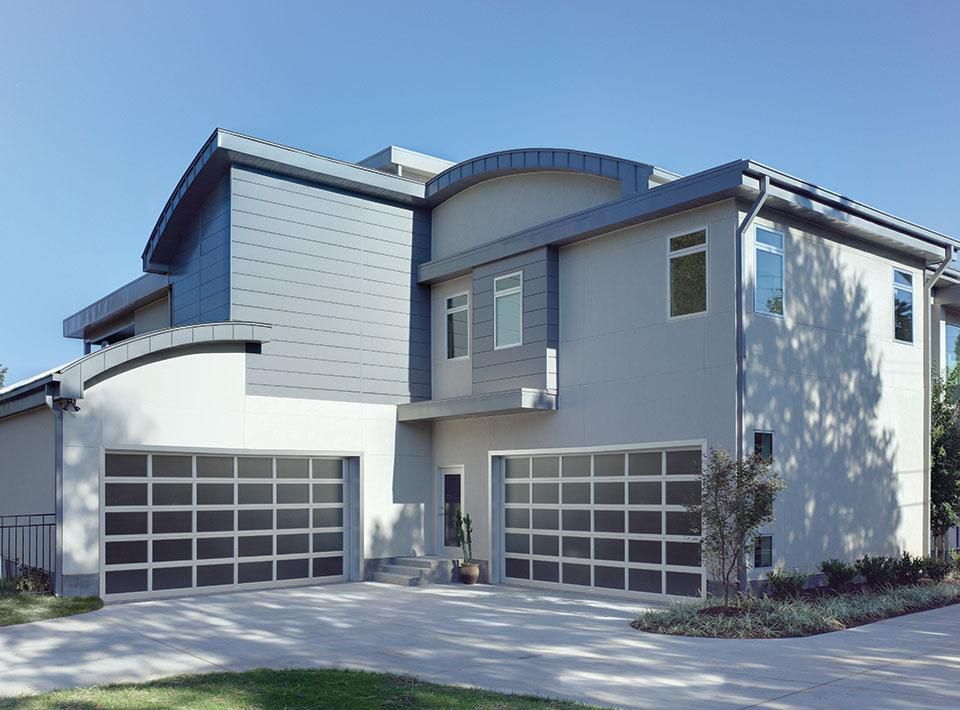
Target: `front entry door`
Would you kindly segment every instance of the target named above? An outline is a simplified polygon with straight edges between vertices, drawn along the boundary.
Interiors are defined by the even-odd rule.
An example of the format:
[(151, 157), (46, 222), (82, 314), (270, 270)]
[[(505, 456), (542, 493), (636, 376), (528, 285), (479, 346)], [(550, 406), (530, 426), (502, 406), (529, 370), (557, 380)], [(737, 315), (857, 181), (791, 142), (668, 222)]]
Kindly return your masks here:
[(438, 547), (442, 556), (453, 558), (459, 558), (461, 554), (458, 542), (457, 529), (455, 521), (457, 511), (462, 509), (463, 499), (463, 467), (445, 467), (438, 470), (438, 475), (439, 527), (439, 534)]

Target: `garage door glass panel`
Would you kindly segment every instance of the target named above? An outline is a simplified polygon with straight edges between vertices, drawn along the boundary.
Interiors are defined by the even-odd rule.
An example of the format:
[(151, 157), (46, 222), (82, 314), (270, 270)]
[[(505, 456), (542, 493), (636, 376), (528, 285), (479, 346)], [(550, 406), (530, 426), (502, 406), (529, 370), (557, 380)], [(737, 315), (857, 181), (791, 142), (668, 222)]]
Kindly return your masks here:
[(313, 560), (313, 577), (324, 577), (339, 576), (343, 575), (343, 557), (328, 557), (326, 558), (317, 558)]
[[(234, 530), (234, 513), (231, 509), (230, 511), (197, 511), (197, 528), (198, 532), (211, 532), (230, 531)], [(249, 513), (257, 511), (243, 511), (243, 513)]]
[(662, 542), (659, 540), (629, 540), (629, 561), (633, 563), (650, 564), (656, 564), (658, 565), (662, 563)]
[(623, 510), (598, 510), (594, 512), (594, 531), (608, 533), (623, 533), (625, 529), (625, 515)]
[(594, 543), (595, 559), (624, 561), (625, 551), (625, 542), (623, 539), (601, 538), (595, 538)]
[(559, 557), (559, 537), (550, 535), (540, 535), (534, 534), (532, 537), (532, 553), (535, 555)]
[[(343, 512), (342, 508), (328, 508), (326, 509), (317, 509), (313, 510), (313, 526), (317, 528), (343, 527)], [(277, 510), (278, 516), (289, 511)]]
[(638, 569), (630, 569), (628, 573), (630, 591), (646, 593), (662, 594), (662, 572), (658, 570)]
[(624, 501), (624, 483), (600, 482), (594, 483), (594, 503), (602, 505), (623, 505)]
[(193, 476), (192, 467), (192, 457), (179, 455), (153, 455), (152, 460), (153, 467), (152, 472), (153, 477), (184, 477), (189, 478)]
[(190, 506), (193, 502), (193, 488), (192, 484), (177, 483), (173, 484), (169, 483), (157, 484), (152, 485), (153, 506)]
[(109, 536), (112, 535), (134, 535), (147, 533), (147, 512), (109, 512), (105, 514), (105, 534)]
[(668, 481), (666, 484), (666, 503), (669, 505), (692, 505), (700, 502), (701, 492), (701, 485), (699, 481), (682, 482), (676, 481)]
[(192, 559), (193, 553), (193, 543), (191, 539), (175, 539), (171, 540), (155, 540), (153, 543), (153, 562), (161, 562), (188, 560)]
[(659, 482), (635, 482), (631, 481), (628, 485), (629, 497), (629, 503), (632, 505), (654, 505), (658, 506), (662, 504), (662, 484)]
[(594, 475), (598, 477), (605, 476), (624, 476), (624, 471), (625, 459), (624, 454), (607, 454), (603, 455), (596, 455), (594, 458)]
[(505, 512), (505, 525), (507, 528), (520, 529), (525, 529), (530, 527), (530, 511), (526, 509), (507, 509)]
[(277, 555), (308, 553), (310, 552), (310, 541), (309, 534), (299, 534), (277, 535)]
[(568, 563), (562, 563), (562, 579), (563, 583), (581, 586), (590, 586), (591, 582), (591, 568), (589, 565)]
[(273, 484), (261, 484), (243, 483), (238, 485), (238, 503), (242, 505), (257, 504), (273, 504)]
[(148, 573), (146, 569), (139, 569), (137, 570), (128, 570), (108, 571), (105, 575), (105, 588), (107, 594), (116, 594), (138, 592), (143, 592), (147, 591), (147, 583)]
[(301, 558), (299, 559), (286, 559), (277, 561), (277, 579), (282, 580), (301, 579), (310, 577), (309, 558)]
[(562, 540), (563, 557), (584, 558), (591, 558), (591, 542), (590, 538), (580, 537), (564, 536)]
[(339, 459), (312, 459), (312, 477), (315, 479), (343, 479), (343, 462)]
[(147, 504), (147, 486), (144, 484), (128, 483), (109, 483), (105, 485), (105, 506), (142, 506)]
[(682, 596), (700, 596), (701, 592), (702, 580), (701, 575), (668, 571), (666, 574), (666, 594)]
[(670, 451), (666, 453), (666, 471), (667, 475), (691, 475), (698, 476), (701, 471), (702, 456), (700, 450), (691, 450), (687, 451)]
[[(276, 511), (276, 524), (278, 529), (287, 529), (306, 528), (310, 526), (310, 509), (280, 509)], [(330, 509), (330, 512), (339, 512), (334, 509)], [(317, 510), (315, 513), (326, 512)], [(323, 525), (314, 525), (317, 527), (323, 527)]]
[(700, 555), (700, 547), (699, 543), (678, 542), (667, 541), (666, 546), (666, 562), (670, 565), (699, 567), (701, 562)]
[(555, 478), (559, 477), (559, 457), (538, 457), (533, 459), (533, 478)]
[(325, 533), (316, 533), (313, 537), (313, 551), (317, 553), (338, 552), (342, 550), (343, 544), (343, 538), (342, 533), (327, 532)]
[(216, 564), (214, 565), (197, 565), (197, 585), (200, 587), (230, 585), (234, 584), (234, 564)]
[(197, 459), (197, 476), (203, 478), (234, 478), (234, 461), (233, 457), (214, 456), (199, 456)]
[(530, 478), (530, 458), (507, 458), (505, 461), (505, 478)]
[(529, 579), (530, 574), (529, 561), (526, 559), (520, 559), (507, 557), (505, 560), (505, 575), (508, 577), (524, 579)]
[(525, 554), (529, 553), (529, 536), (525, 534), (507, 533), (505, 537), (505, 551), (508, 553), (518, 553)]
[(562, 488), (563, 504), (590, 504), (590, 492), (591, 488), (589, 483), (581, 482), (564, 482)]
[(562, 456), (562, 475), (564, 478), (571, 477), (590, 477), (591, 456)]
[(629, 476), (658, 476), (662, 475), (662, 464), (663, 456), (661, 452), (643, 452), (639, 453), (632, 453), (628, 455)]
[(304, 479), (309, 478), (309, 461), (305, 459), (278, 458), (276, 461), (276, 470), (277, 478), (285, 478)]
[(160, 511), (152, 513), (153, 534), (193, 533), (193, 513), (190, 511)]
[(207, 559), (230, 558), (234, 558), (235, 540), (233, 537), (219, 537), (215, 538), (198, 538), (197, 543), (197, 555), (198, 559)]
[(662, 534), (662, 514), (658, 511), (654, 512), (648, 511), (629, 511), (628, 515), (629, 519), (629, 532), (633, 534), (653, 534), (658, 535)]
[(238, 564), (238, 576), (237, 581), (239, 584), (260, 582), (267, 582), (273, 580), (273, 562), (267, 561), (261, 561), (259, 562), (250, 562)]
[(153, 571), (153, 582), (152, 587), (154, 591), (173, 589), (178, 589), (189, 588), (193, 586), (193, 569), (190, 565), (183, 567), (171, 567), (155, 568)]
[(310, 492), (308, 484), (278, 484), (277, 489), (277, 504), (300, 504), (309, 503)]
[[(558, 510), (544, 509), (533, 509), (532, 514), (533, 528), (541, 530), (559, 530), (560, 524), (560, 514)], [(515, 511), (526, 515), (528, 511)]]
[(696, 536), (700, 535), (701, 527), (701, 520), (698, 514), (690, 513), (683, 511), (668, 511), (666, 514), (666, 533), (669, 535), (685, 535)]
[(590, 511), (585, 509), (568, 509), (562, 511), (563, 530), (586, 531), (590, 531)]
[(110, 477), (147, 477), (147, 456), (139, 454), (108, 453), (105, 457), (105, 476)]
[(342, 485), (338, 484), (313, 484), (313, 503), (343, 503)]
[(505, 492), (505, 503), (530, 503), (529, 490), (529, 484), (525, 483), (512, 483), (506, 485)]
[(234, 489), (233, 484), (223, 484), (199, 483), (197, 486), (197, 505), (232, 505), (234, 501)]
[(238, 537), (238, 557), (244, 557), (269, 556), (273, 554), (273, 538), (270, 534), (260, 536), (244, 536)]
[(559, 483), (533, 483), (533, 504), (559, 504)]
[(623, 567), (598, 566), (594, 566), (594, 584), (598, 587), (613, 589), (624, 589), (625, 571)]
[(237, 462), (238, 478), (273, 478), (272, 463), (272, 459), (268, 458), (254, 457), (238, 457)]
[(537, 581), (551, 582), (556, 583), (560, 581), (560, 567), (558, 562), (553, 562), (538, 560), (532, 560), (532, 571), (533, 579)]
[(121, 541), (119, 542), (108, 542), (105, 546), (105, 550), (106, 564), (110, 565), (119, 564), (128, 564), (147, 563), (148, 550), (146, 541)]

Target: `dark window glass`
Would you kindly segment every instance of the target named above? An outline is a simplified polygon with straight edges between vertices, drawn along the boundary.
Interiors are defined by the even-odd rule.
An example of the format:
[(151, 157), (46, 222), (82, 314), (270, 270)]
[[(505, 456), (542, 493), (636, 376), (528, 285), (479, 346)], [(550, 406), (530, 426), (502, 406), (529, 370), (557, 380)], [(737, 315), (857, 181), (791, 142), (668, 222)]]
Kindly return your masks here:
[(773, 460), (773, 433), (757, 431), (754, 434), (754, 452), (760, 456), (764, 460), (769, 462)]
[(624, 475), (624, 454), (599, 454), (594, 457), (594, 476), (620, 476)]
[(589, 559), (591, 556), (591, 547), (590, 538), (564, 536), (562, 542), (563, 556), (568, 557)]
[(533, 579), (539, 581), (553, 582), (555, 583), (559, 582), (559, 564), (555, 562), (532, 560), (532, 567)]
[(238, 565), (238, 584), (271, 581), (273, 577), (273, 563), (269, 561), (263, 561), (259, 562), (254, 562), (242, 563)]
[(215, 456), (197, 456), (197, 473), (198, 477), (234, 478), (233, 457)]
[(705, 312), (707, 308), (706, 270), (707, 266), (706, 251), (700, 251), (680, 256), (670, 258), (670, 316), (678, 316)]
[[(307, 509), (283, 509), (276, 511), (277, 523), (277, 527), (281, 529), (302, 528), (306, 528), (310, 526), (310, 511)], [(317, 513), (322, 512), (317, 509)]]
[(590, 565), (563, 563), (562, 568), (562, 583), (586, 586), (590, 586)]
[(158, 455), (153, 455), (152, 474), (155, 477), (192, 477), (192, 460), (191, 456), (181, 455)]
[(197, 558), (201, 559), (234, 558), (234, 537), (220, 537), (218, 538), (197, 538)]
[(666, 545), (666, 563), (670, 565), (687, 566), (699, 566), (701, 561), (700, 556), (700, 543), (676, 542), (667, 541)]
[(121, 542), (107, 542), (105, 546), (106, 560), (106, 564), (110, 565), (115, 564), (128, 564), (143, 563), (147, 562), (147, 541), (123, 541)]
[(147, 534), (147, 512), (117, 512), (111, 513), (109, 512), (105, 514), (105, 535), (124, 535)]
[(155, 568), (153, 571), (153, 591), (186, 588), (192, 587), (193, 582), (192, 575), (192, 567), (188, 566), (184, 567)]
[(229, 483), (222, 484), (198, 483), (197, 488), (197, 505), (232, 505), (234, 501), (233, 496), (233, 484)]
[(684, 512), (667, 511), (666, 516), (666, 534), (671, 535), (700, 535), (700, 518), (699, 514)]
[(662, 452), (640, 452), (629, 454), (628, 461), (630, 476), (643, 476), (650, 475), (657, 476), (662, 475)]
[(277, 535), (277, 554), (285, 554), (306, 553), (310, 553), (310, 542), (308, 533), (301, 534)]
[(624, 502), (624, 483), (602, 482), (594, 483), (594, 503), (605, 505), (622, 505)]
[(624, 568), (620, 567), (594, 566), (594, 586), (598, 587), (624, 590), (625, 580), (625, 572)]
[(895, 271), (894, 300), (894, 315), (895, 339), (904, 342), (913, 342), (913, 324), (912, 303), (913, 299), (912, 284), (912, 276), (905, 272)]
[(699, 231), (670, 238), (670, 251), (674, 252), (698, 246), (702, 246), (706, 244), (706, 233), (703, 229)]
[[(313, 527), (319, 528), (336, 527), (342, 527), (343, 523), (343, 510), (340, 508), (331, 508), (327, 509), (317, 509), (313, 510)], [(278, 519), (281, 513), (296, 511), (278, 511)]]
[(629, 569), (629, 591), (653, 593), (659, 594), (662, 593), (662, 583), (661, 572), (656, 570), (634, 569)]
[(562, 473), (563, 477), (590, 477), (590, 456), (586, 455), (576, 455), (574, 456), (562, 456)]
[(529, 579), (530, 573), (529, 561), (525, 559), (509, 558), (505, 558), (505, 565), (504, 572), (506, 577), (525, 579)]
[(238, 537), (237, 543), (238, 553), (238, 557), (243, 557), (264, 556), (273, 554), (273, 538), (269, 535), (260, 535), (258, 536), (244, 536)]
[(304, 479), (309, 477), (309, 461), (306, 459), (290, 458), (278, 458), (276, 462), (277, 478), (302, 478)]
[(457, 515), (461, 507), (461, 499), (462, 477), (458, 474), (444, 474), (442, 479), (443, 491), (443, 528), (444, 546), (449, 547), (458, 547), (459, 533), (457, 525)]
[(278, 484), (277, 489), (277, 504), (309, 503), (309, 484)]
[(192, 540), (188, 539), (184, 540), (153, 540), (153, 562), (159, 562), (187, 560), (191, 560), (193, 555), (192, 546)]
[(147, 504), (147, 489), (146, 484), (130, 483), (107, 483), (105, 486), (105, 506), (138, 506)]
[(168, 483), (160, 484), (154, 483), (152, 487), (153, 505), (157, 506), (174, 505), (191, 505), (193, 501), (193, 484), (185, 483), (170, 484)]
[(505, 503), (529, 503), (529, 483), (509, 483), (505, 485)]
[(312, 459), (312, 470), (313, 478), (318, 479), (343, 479), (343, 460), (339, 459)]
[(590, 531), (590, 510), (572, 509), (574, 510), (562, 510), (563, 530)]
[(700, 594), (702, 579), (699, 574), (694, 574), (668, 571), (666, 574), (666, 593), (673, 595), (698, 597)]
[(326, 557), (324, 558), (315, 558), (313, 561), (313, 577), (319, 577), (338, 576), (343, 575), (343, 557)]
[(666, 471), (667, 475), (699, 475), (701, 472), (702, 456), (700, 450), (689, 450), (687, 451), (671, 451), (666, 453)]
[(505, 533), (505, 551), (508, 553), (514, 553), (527, 554), (529, 551), (529, 536), (525, 534), (509, 533)]
[(598, 532), (619, 533), (623, 533), (625, 524), (624, 520), (625, 516), (623, 511), (608, 511), (598, 510), (594, 512), (594, 530)]
[[(230, 531), (234, 530), (234, 515), (233, 511), (197, 511), (197, 532)], [(244, 511), (239, 514), (242, 515), (250, 511)]]
[(661, 541), (643, 540), (631, 540), (629, 543), (629, 562), (636, 563), (659, 564), (662, 562)]
[(505, 474), (505, 478), (528, 478), (530, 475), (530, 458), (504, 458)]
[(308, 578), (310, 576), (309, 567), (309, 559), (286, 559), (277, 561), (277, 579), (280, 580)]
[(317, 553), (326, 552), (340, 552), (343, 548), (343, 534), (339, 532), (329, 532), (325, 533), (315, 533), (313, 536), (313, 552)]
[(559, 504), (559, 483), (532, 483), (533, 491), (533, 504)]
[(270, 510), (239, 510), (237, 514), (238, 516), (238, 530), (258, 530), (271, 529), (273, 526), (273, 512)]
[(629, 511), (628, 515), (629, 519), (629, 532), (635, 534), (662, 534), (661, 523), (661, 513), (653, 511)]
[(238, 504), (269, 504), (273, 502), (273, 484), (251, 484), (247, 483), (238, 485)]
[(105, 456), (105, 476), (110, 477), (120, 476), (143, 477), (147, 476), (147, 456), (142, 454), (129, 454), (107, 453)]
[(238, 476), (241, 478), (273, 478), (272, 462), (271, 458), (251, 457), (239, 457), (237, 460)]
[(590, 504), (590, 484), (586, 482), (564, 482), (562, 488), (563, 504)]
[(760, 568), (772, 566), (772, 536), (768, 535), (762, 535), (755, 538), (754, 557), (754, 567)]
[(313, 484), (313, 503), (343, 503), (342, 484)]
[(446, 313), (447, 347), (447, 358), (450, 359), (468, 356), (469, 352), (468, 339), (468, 325), (469, 313), (468, 309), (460, 309), (455, 311)]
[(533, 478), (555, 478), (559, 476), (559, 458), (555, 456), (551, 457), (538, 457), (533, 459)]
[(157, 511), (153, 513), (153, 533), (158, 534), (181, 533), (189, 533), (193, 531), (193, 513), (189, 511)]
[(701, 489), (701, 485), (699, 481), (682, 482), (672, 481), (666, 482), (666, 503), (670, 505), (691, 505), (700, 502)]
[(558, 510), (533, 509), (532, 514), (532, 527), (535, 529), (554, 530), (558, 530), (560, 526), (559, 522), (560, 515)]
[(105, 575), (105, 585), (107, 594), (114, 594), (147, 591), (147, 569), (137, 570), (107, 571)]
[(527, 509), (506, 509), (504, 513), (505, 527), (516, 529), (526, 529), (530, 527), (530, 511)]
[(662, 502), (661, 484), (659, 481), (655, 482), (631, 482), (628, 484), (629, 492), (629, 503), (632, 505), (660, 505)]
[(234, 568), (233, 564), (217, 564), (213, 565), (197, 565), (197, 584), (199, 587), (224, 585), (232, 585), (234, 582)]
[(620, 539), (595, 538), (594, 543), (594, 553), (595, 559), (624, 561), (625, 546), (624, 540)]
[(559, 556), (559, 537), (550, 535), (535, 535), (532, 536), (532, 551), (534, 555), (555, 556)]

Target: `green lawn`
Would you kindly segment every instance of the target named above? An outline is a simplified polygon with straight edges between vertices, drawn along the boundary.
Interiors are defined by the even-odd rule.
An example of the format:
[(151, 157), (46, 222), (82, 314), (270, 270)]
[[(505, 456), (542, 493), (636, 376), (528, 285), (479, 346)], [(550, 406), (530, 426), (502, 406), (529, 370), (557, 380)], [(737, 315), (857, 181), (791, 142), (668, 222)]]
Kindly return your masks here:
[(587, 706), (526, 696), (511, 695), (425, 683), (410, 677), (342, 670), (290, 670), (278, 671), (261, 669), (242, 673), (221, 673), (176, 676), (148, 683), (103, 686), (98, 688), (56, 691), (41, 695), (0, 701), (0, 709), (44, 710), (56, 708), (66, 710), (180, 708), (215, 710), (322, 708), (378, 709), (427, 708), (518, 710), (555, 708), (569, 710)]
[(78, 614), (102, 608), (102, 601), (97, 597), (79, 597), (61, 598), (50, 595), (22, 594), (16, 595), (1, 594), (0, 599), (0, 627)]

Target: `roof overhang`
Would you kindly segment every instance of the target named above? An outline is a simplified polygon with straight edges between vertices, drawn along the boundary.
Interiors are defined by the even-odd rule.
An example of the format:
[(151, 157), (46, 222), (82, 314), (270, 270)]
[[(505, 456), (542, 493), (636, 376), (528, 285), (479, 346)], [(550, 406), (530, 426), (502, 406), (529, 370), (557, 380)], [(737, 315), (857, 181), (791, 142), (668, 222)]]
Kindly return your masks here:
[(438, 400), (431, 400), (402, 404), (397, 407), (397, 418), (399, 422), (421, 422), (534, 412), (553, 411), (558, 408), (558, 395), (543, 389), (527, 388), (518, 388), (511, 390)]
[(452, 161), (447, 160), (397, 146), (392, 145), (358, 162), (358, 165), (378, 170), (399, 174), (426, 182), (431, 178), (455, 165)]
[(148, 273), (135, 279), (67, 318), (63, 322), (63, 336), (70, 338), (84, 338), (86, 333), (91, 330), (131, 313), (138, 308), (162, 297), (170, 287), (167, 275)]

